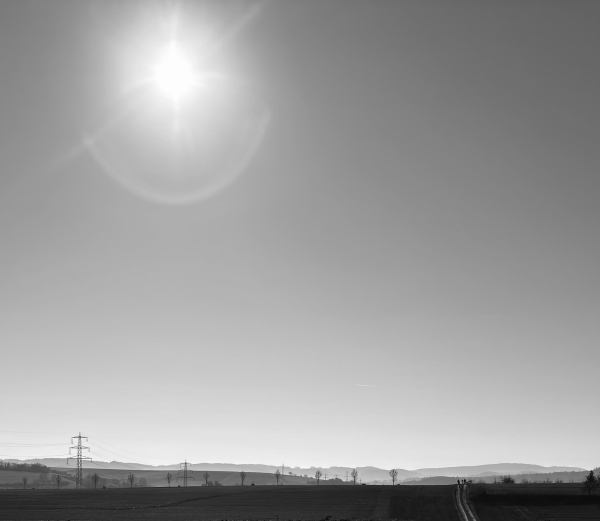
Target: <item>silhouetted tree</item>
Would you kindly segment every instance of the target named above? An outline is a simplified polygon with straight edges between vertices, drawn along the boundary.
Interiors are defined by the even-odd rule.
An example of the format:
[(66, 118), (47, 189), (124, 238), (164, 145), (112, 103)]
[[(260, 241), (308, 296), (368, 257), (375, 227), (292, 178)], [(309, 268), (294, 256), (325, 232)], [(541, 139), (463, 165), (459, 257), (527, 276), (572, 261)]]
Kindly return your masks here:
[(98, 480), (99, 482), (100, 476), (96, 473), (94, 473), (91, 477), (92, 482), (93, 482), (95, 490), (97, 488)]
[(514, 478), (513, 478), (509, 475), (505, 475), (507, 476), (501, 476), (500, 479), (500, 483), (505, 484), (514, 484), (515, 482)]
[(22, 479), (24, 486), (24, 490), (26, 487), (28, 482), (28, 478), (27, 477), (23, 477)]
[(358, 471), (355, 469), (353, 469), (350, 474), (353, 480), (353, 484), (356, 485), (356, 483), (358, 476)]
[(210, 474), (206, 471), (203, 475), (203, 476), (205, 480), (205, 486), (208, 486), (208, 479), (210, 476)]
[(166, 479), (168, 483), (169, 488), (170, 487), (172, 479), (172, 475), (169, 471), (166, 476)]
[(247, 474), (243, 471), (240, 472), (241, 482), (242, 486), (244, 486), (244, 482), (246, 478)]
[(57, 485), (57, 489), (61, 488), (60, 487), (60, 483), (62, 479), (62, 476), (60, 474), (56, 474), (55, 479)]
[(315, 474), (315, 477), (317, 481), (317, 485), (321, 484), (320, 483), (320, 478), (322, 477), (322, 473), (321, 470), (317, 470)]
[(587, 491), (589, 495), (597, 490), (600, 485), (598, 480), (595, 476), (592, 469), (586, 477), (583, 483), (583, 491)]
[(389, 475), (391, 476), (392, 480), (392, 484), (395, 485), (395, 481), (397, 477), (398, 473), (399, 472), (395, 469), (393, 469), (389, 471)]
[(281, 477), (281, 472), (279, 468), (275, 471), (276, 483), (278, 485), (279, 485), (280, 475)]
[(133, 473), (129, 473), (127, 479), (130, 484), (130, 488), (132, 488), (134, 483), (135, 477)]

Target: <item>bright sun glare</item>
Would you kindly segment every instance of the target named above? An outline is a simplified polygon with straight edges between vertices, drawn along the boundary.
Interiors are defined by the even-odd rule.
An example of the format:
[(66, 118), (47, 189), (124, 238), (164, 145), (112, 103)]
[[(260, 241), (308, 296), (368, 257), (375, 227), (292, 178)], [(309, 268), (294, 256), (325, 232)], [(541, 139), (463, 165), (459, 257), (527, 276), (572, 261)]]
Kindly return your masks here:
[(168, 47), (161, 58), (158, 65), (155, 70), (154, 79), (160, 90), (168, 97), (175, 101), (179, 101), (185, 94), (189, 92), (196, 82), (194, 70), (190, 61), (180, 49), (174, 41)]

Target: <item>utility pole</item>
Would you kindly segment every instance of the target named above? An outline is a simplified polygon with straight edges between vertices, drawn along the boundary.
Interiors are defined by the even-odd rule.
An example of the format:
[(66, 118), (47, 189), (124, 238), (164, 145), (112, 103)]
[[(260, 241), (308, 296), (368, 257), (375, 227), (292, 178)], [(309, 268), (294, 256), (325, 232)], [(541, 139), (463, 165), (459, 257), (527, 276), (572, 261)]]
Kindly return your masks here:
[(92, 458), (81, 455), (84, 449), (90, 451), (89, 447), (83, 446), (82, 443), (82, 439), (88, 439), (87, 437), (83, 436), (79, 432), (79, 435), (71, 438), (71, 444), (74, 444), (73, 440), (77, 438), (77, 445), (69, 447), (69, 454), (73, 448), (77, 450), (77, 454), (75, 458), (70, 457), (66, 459), (68, 465), (70, 459), (76, 459), (76, 489), (83, 489), (83, 468), (82, 466), (83, 460), (92, 460)]
[(180, 471), (179, 469), (177, 480), (182, 479), (183, 479), (183, 486), (187, 488), (187, 483), (188, 479), (196, 480), (194, 478), (191, 470), (188, 470), (188, 466), (192, 465), (188, 463), (186, 459), (184, 462), (180, 464)]
[(324, 474), (324, 481), (327, 481), (327, 474)]

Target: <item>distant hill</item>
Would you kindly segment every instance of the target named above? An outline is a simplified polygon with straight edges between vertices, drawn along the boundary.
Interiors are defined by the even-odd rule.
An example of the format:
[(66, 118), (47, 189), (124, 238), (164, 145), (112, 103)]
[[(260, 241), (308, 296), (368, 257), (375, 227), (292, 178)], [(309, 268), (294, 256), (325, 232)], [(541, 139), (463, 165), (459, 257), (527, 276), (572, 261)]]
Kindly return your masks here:
[(492, 464), (472, 466), (449, 467), (441, 468), (422, 468), (415, 471), (425, 477), (443, 476), (458, 477), (467, 477), (484, 475), (489, 472), (500, 475), (505, 474), (530, 473), (570, 472), (575, 471), (583, 471), (584, 469), (577, 467), (568, 467), (556, 466), (546, 467), (538, 465), (518, 463), (500, 463), (496, 464)]
[[(310, 477), (314, 477), (316, 471), (320, 469), (323, 473), (328, 475), (328, 478), (334, 478), (336, 475), (339, 479), (346, 480), (346, 472), (349, 477), (352, 467), (311, 467), (309, 468), (290, 468), (290, 471), (296, 474), (307, 475)], [(369, 466), (365, 467), (355, 467), (359, 475), (359, 479), (363, 482), (384, 481), (391, 480), (389, 473), (389, 469), (381, 469), (376, 467)], [(397, 469), (398, 473), (397, 479), (399, 480), (421, 477), (420, 473), (403, 469)], [(286, 468), (286, 474), (288, 472)]]
[[(489, 478), (506, 474), (544, 474), (556, 472), (581, 472), (585, 470), (578, 467), (546, 467), (532, 464), (512, 463), (499, 463), (484, 465), (437, 468), (423, 468), (414, 470), (398, 469), (398, 482), (434, 477)], [(235, 477), (242, 471), (271, 477), (279, 467), (271, 465), (257, 464), (205, 463), (192, 463), (190, 467), (196, 473), (210, 472), (229, 473), (225, 484), (234, 484)], [(346, 481), (346, 474), (350, 474), (352, 467), (285, 467), (284, 476), (291, 484), (312, 483), (316, 470), (321, 470), (324, 479), (333, 479), (337, 476), (338, 480)], [(139, 463), (130, 463), (114, 461), (108, 462), (83, 462), (85, 469), (94, 469), (98, 471), (105, 469), (131, 471), (178, 472), (179, 464), (155, 466)], [(392, 483), (388, 470), (366, 465), (366, 467), (356, 467), (361, 482), (365, 483)], [(50, 458), (46, 459), (14, 460), (8, 461), (23, 463), (38, 463), (54, 468), (74, 469), (74, 461), (67, 465), (66, 459)]]
[[(534, 474), (525, 473), (510, 474), (518, 485), (523, 482), (538, 483), (582, 483), (589, 471), (574, 471), (572, 472), (532, 473)], [(458, 478), (445, 476), (437, 476), (414, 480), (403, 481), (402, 485), (442, 485), (455, 484)], [(476, 483), (484, 482), (490, 484), (499, 482), (499, 475), (481, 475), (478, 477), (469, 477)]]
[[(195, 471), (208, 471), (236, 473), (243, 471), (264, 474), (274, 474), (276, 470), (282, 468), (277, 466), (257, 464), (207, 463), (192, 463), (191, 468)], [(127, 463), (115, 461), (107, 462), (100, 461), (96, 462), (83, 461), (83, 466), (87, 469), (97, 469), (102, 467), (116, 470), (149, 471), (176, 471), (180, 468), (178, 464), (155, 466), (137, 463)], [(352, 467), (312, 467), (308, 468), (294, 467), (285, 467), (284, 472), (285, 477), (291, 477), (290, 472), (293, 476), (313, 478), (318, 469), (331, 480), (336, 477), (344, 481), (353, 469)], [(391, 480), (389, 470), (370, 467), (356, 467), (359, 474), (359, 479), (363, 482), (367, 482)], [(48, 458), (47, 459), (23, 460), (27, 462), (41, 463), (54, 468), (74, 468), (74, 460), (67, 464), (66, 459)], [(398, 468), (398, 480), (423, 477), (417, 472)]]

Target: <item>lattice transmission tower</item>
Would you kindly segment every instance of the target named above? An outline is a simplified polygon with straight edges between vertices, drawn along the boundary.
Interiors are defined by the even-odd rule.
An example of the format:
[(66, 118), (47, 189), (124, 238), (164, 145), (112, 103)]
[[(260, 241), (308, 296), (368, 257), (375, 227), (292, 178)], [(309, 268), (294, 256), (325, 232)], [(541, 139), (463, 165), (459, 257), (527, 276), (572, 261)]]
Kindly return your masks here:
[(71, 438), (71, 444), (74, 444), (73, 440), (76, 439), (78, 440), (76, 445), (70, 447), (69, 450), (70, 455), (72, 449), (77, 449), (76, 457), (71, 457), (67, 458), (67, 465), (70, 459), (76, 459), (76, 489), (83, 489), (83, 460), (92, 460), (92, 458), (83, 455), (83, 450), (91, 450), (87, 447), (82, 445), (82, 439), (88, 439), (87, 437), (83, 436), (79, 432), (79, 435)]
[(195, 480), (195, 478), (192, 471), (187, 467), (192, 465), (185, 460), (183, 463), (180, 463), (180, 469), (178, 472), (177, 482), (179, 479), (183, 479), (183, 486), (187, 488), (187, 483), (188, 479)]
[(286, 464), (282, 463), (281, 471), (280, 482), (282, 485), (285, 484), (285, 465)]

